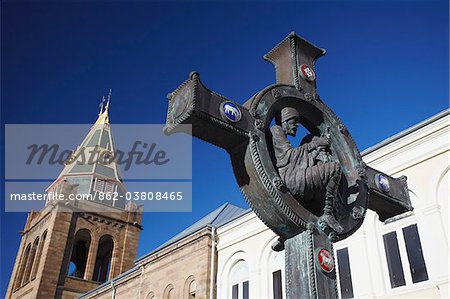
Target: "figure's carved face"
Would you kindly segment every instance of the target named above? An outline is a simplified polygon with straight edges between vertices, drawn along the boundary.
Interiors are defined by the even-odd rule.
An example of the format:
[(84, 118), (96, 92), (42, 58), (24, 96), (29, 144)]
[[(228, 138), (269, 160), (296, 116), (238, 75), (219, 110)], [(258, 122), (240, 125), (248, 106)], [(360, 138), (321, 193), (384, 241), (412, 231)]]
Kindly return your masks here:
[(282, 128), (285, 134), (294, 137), (296, 136), (297, 131), (299, 123), (298, 122), (298, 118), (292, 118), (282, 123)]

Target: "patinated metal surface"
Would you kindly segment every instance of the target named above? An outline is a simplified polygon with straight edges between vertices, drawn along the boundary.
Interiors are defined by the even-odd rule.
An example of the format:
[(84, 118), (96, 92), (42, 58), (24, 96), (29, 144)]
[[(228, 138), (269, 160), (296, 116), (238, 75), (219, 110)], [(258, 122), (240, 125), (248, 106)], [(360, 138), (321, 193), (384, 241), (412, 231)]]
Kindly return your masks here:
[(288, 266), (285, 270), (286, 276), (286, 286), (287, 298), (338, 298), (338, 294), (336, 280), (336, 272), (334, 268), (334, 260), (331, 261), (333, 268), (328, 272), (324, 271), (318, 263), (318, 259), (316, 258), (321, 250), (325, 250), (333, 254), (333, 245), (330, 239), (324, 235), (314, 232), (314, 227), (310, 226), (307, 230), (290, 239), (286, 240), (285, 245), (285, 261)]
[[(170, 94), (165, 133), (170, 134), (182, 131), (180, 124), (192, 124), (192, 135), (225, 149), (230, 155), (235, 176), (243, 195), (259, 218), (281, 238), (273, 247), (276, 251), (286, 247), (287, 298), (334, 298), (337, 294), (334, 268), (328, 273), (319, 270), (317, 263), (319, 259), (334, 263), (332, 243), (347, 238), (361, 226), (368, 208), (375, 210), (382, 220), (412, 210), (405, 178), (395, 179), (366, 166), (348, 130), (338, 117), (320, 98), (316, 89), (315, 63), (317, 58), (325, 54), (323, 50), (292, 33), (264, 57), (275, 65), (277, 83), (263, 89), (242, 105), (232, 101), (207, 89), (200, 80), (198, 73), (191, 73), (187, 81)], [(321, 193), (304, 195), (294, 194), (296, 189), (289, 181), (291, 177), (285, 175), (281, 177), (274, 151), (271, 125), (286, 107), (294, 108), (299, 114), (298, 122), (317, 138), (327, 136), (329, 143), (323, 161), (336, 161), (340, 174), (339, 185), (333, 199), (332, 215), (339, 225), (335, 226), (322, 222), (327, 198)], [(327, 181), (309, 176), (309, 180), (326, 185)], [(318, 258), (316, 253), (321, 247), (324, 253)], [(315, 199), (310, 202), (306, 198)], [(330, 260), (326, 254), (331, 254)]]
[[(283, 238), (287, 239), (305, 230), (307, 222), (316, 223), (320, 215), (312, 213), (297, 200), (292, 195), (282, 182), (274, 163), (273, 150), (269, 126), (276, 113), (286, 106), (294, 107), (299, 111), (301, 124), (315, 135), (330, 134), (331, 152), (336, 160), (340, 161), (343, 176), (339, 192), (342, 204), (339, 208), (339, 220), (344, 230), (336, 236), (336, 240), (344, 238), (353, 233), (362, 223), (364, 217), (354, 218), (350, 213), (355, 206), (364, 213), (368, 206), (367, 187), (362, 179), (364, 174), (364, 164), (353, 140), (347, 130), (342, 130), (343, 125), (337, 116), (320, 100), (306, 99), (300, 91), (293, 86), (275, 84), (263, 90), (241, 107), (242, 117), (241, 121), (235, 124), (222, 119), (218, 107), (221, 102), (228, 100), (206, 89), (197, 74), (193, 74), (182, 86), (179, 90), (172, 93), (170, 102), (175, 102), (179, 98), (185, 101), (186, 88), (190, 88), (187, 93), (191, 95), (183, 114), (175, 118), (169, 112), (166, 133), (170, 134), (177, 130), (177, 124), (193, 124), (192, 131), (194, 136), (224, 148), (230, 153), (234, 171), (239, 185), (244, 195), (264, 223)], [(255, 110), (254, 117), (245, 106)]]

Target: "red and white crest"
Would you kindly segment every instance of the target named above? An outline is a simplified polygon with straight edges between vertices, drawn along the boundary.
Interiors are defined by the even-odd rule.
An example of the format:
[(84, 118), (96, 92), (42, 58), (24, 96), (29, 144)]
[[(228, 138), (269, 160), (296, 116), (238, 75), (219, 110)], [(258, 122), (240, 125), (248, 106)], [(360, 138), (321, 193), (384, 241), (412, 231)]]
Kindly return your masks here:
[(323, 248), (319, 250), (317, 256), (318, 262), (324, 272), (329, 273), (333, 271), (334, 269), (334, 262), (330, 252), (327, 250)]
[(305, 79), (309, 81), (314, 81), (315, 79), (315, 74), (312, 68), (310, 67), (306, 64), (302, 64), (300, 67), (300, 75)]

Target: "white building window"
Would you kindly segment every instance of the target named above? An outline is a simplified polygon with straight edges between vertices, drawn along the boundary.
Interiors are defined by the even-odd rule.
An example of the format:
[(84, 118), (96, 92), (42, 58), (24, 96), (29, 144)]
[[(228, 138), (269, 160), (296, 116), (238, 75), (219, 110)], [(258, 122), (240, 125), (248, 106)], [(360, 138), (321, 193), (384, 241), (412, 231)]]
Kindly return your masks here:
[(240, 260), (235, 264), (230, 272), (231, 289), (232, 299), (249, 299), (249, 272), (247, 264), (244, 260)]
[(284, 287), (284, 257), (285, 259), (284, 251), (280, 252), (275, 252), (270, 248), (269, 262), (270, 288), (268, 298), (279, 299), (283, 299)]
[(390, 279), (391, 288), (395, 288), (428, 280), (428, 275), (418, 231), (416, 223), (402, 228), (399, 228), (383, 235), (383, 239), (386, 256), (386, 260)]
[(195, 299), (196, 297), (196, 292), (197, 286), (195, 281), (192, 281), (189, 286), (189, 291), (188, 298), (191, 299)]
[(282, 271), (280, 270), (278, 270), (272, 273), (273, 287), (273, 298), (276, 299), (281, 299), (283, 298), (282, 291)]
[(340, 290), (340, 298), (345, 299), (354, 297), (353, 290), (352, 280), (350, 266), (349, 256), (348, 252), (348, 248), (337, 249), (336, 253), (338, 268), (338, 274)]

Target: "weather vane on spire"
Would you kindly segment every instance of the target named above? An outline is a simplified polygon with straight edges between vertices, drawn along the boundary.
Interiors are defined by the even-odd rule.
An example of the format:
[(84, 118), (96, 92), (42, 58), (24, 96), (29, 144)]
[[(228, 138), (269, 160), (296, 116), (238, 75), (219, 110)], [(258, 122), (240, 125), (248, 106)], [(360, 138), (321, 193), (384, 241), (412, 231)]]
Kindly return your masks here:
[(99, 105), (100, 109), (99, 114), (100, 116), (103, 112), (104, 105), (106, 101), (106, 100), (104, 96), (102, 96), (102, 99)]
[(100, 109), (99, 114), (100, 115), (106, 111), (107, 110), (108, 110), (111, 97), (112, 91), (112, 89), (109, 89), (109, 92), (106, 98), (103, 95), (102, 98), (101, 103), (99, 105)]
[(112, 90), (110, 87), (109, 92), (107, 97), (105, 109), (108, 109), (109, 107), (110, 100), (111, 98)]

